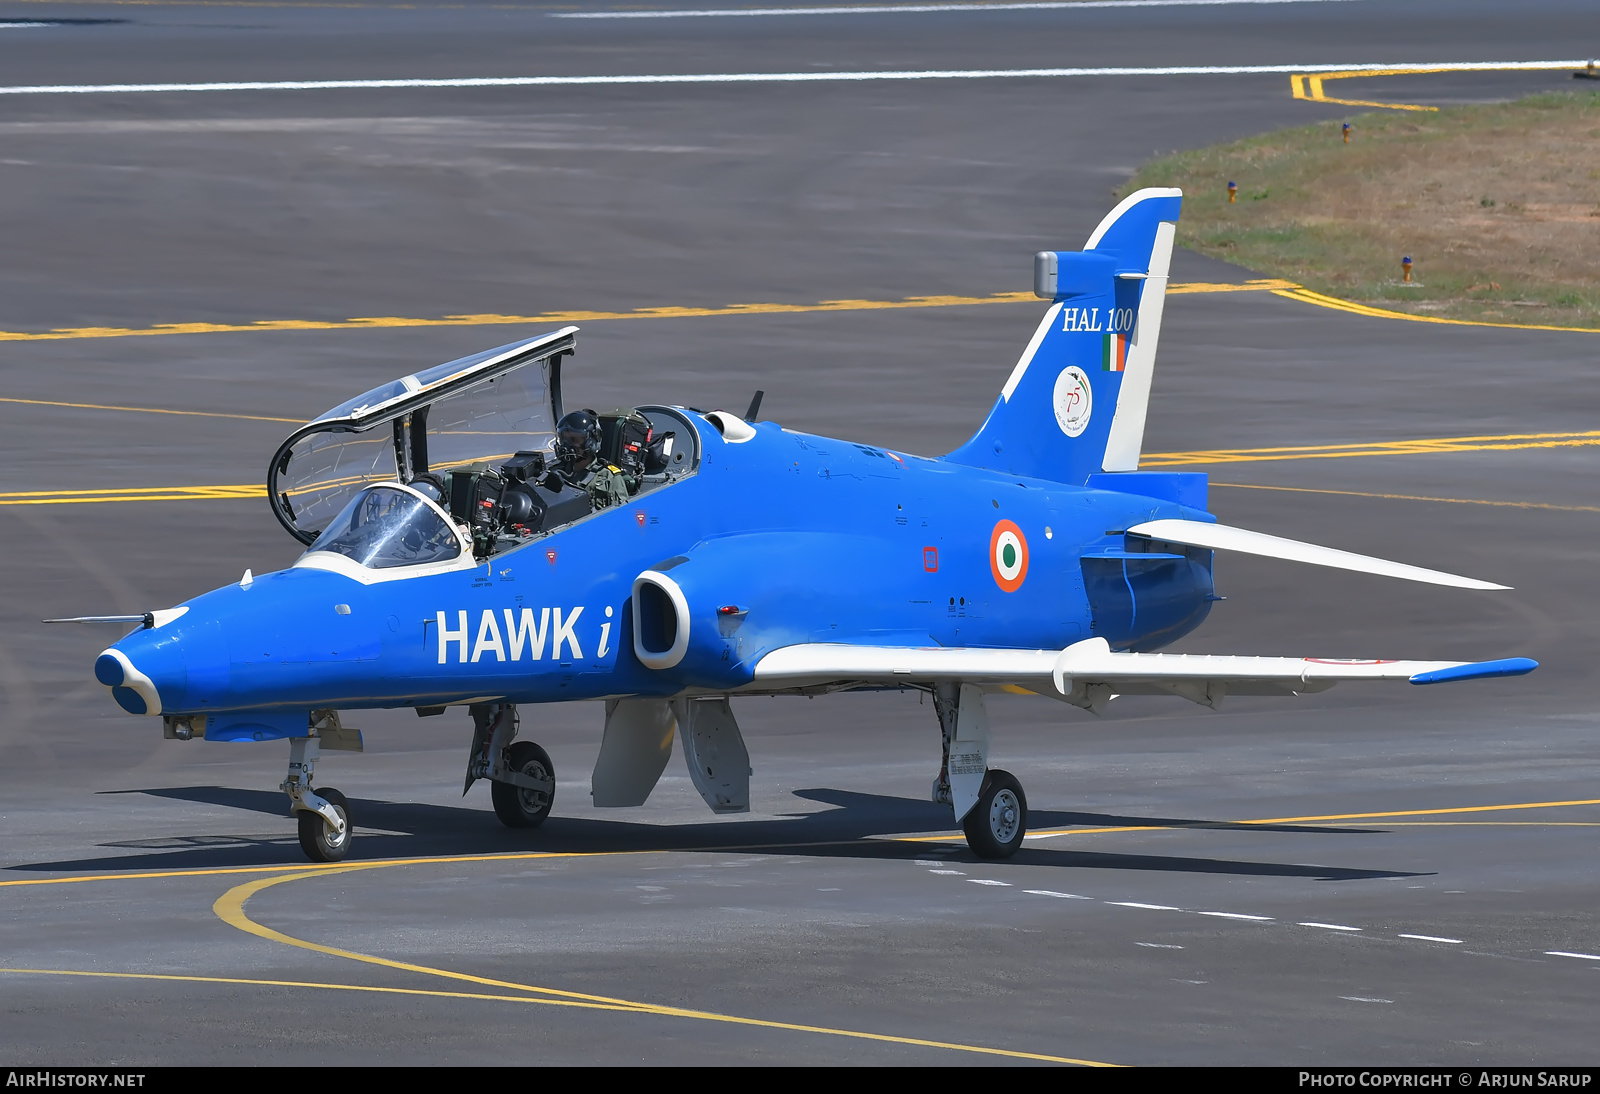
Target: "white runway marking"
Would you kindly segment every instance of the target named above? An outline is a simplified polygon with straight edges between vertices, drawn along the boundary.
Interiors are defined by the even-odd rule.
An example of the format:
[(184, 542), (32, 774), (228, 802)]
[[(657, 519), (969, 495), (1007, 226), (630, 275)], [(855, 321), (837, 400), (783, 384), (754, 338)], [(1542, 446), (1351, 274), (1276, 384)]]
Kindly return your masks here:
[(757, 73), (491, 77), (177, 83), (39, 85), (0, 86), (0, 95), (119, 94), (229, 92), (254, 91), (425, 89), (561, 86), (614, 86), (674, 84), (819, 83), (885, 81), (970, 80), (1086, 77), (1286, 74), (1343, 71), (1455, 71), (1577, 69), (1588, 63), (1584, 60), (1508, 62), (1372, 62), (1339, 64), (1128, 67)]
[(1545, 951), (1546, 955), (1568, 957), (1593, 961), (1600, 961), (1600, 955), (1562, 951)]
[(1075, 894), (1065, 893), (1047, 890), (1025, 890), (1024, 892), (1031, 895), (1037, 895), (1063, 899), (1086, 900), (1090, 900), (1094, 898)]
[(1340, 996), (1339, 998), (1344, 1000), (1368, 1003), (1374, 1003), (1391, 1004), (1395, 1001), (1388, 999), (1370, 997)]
[(1063, 0), (1047, 0), (1034, 3), (976, 3), (902, 4), (772, 8), (586, 12), (582, 13), (552, 13), (552, 18), (590, 20), (800, 16), (865, 15), (919, 13), (1140, 8), (1236, 6), (1353, 2), (1353, 0)]
[(1185, 947), (1173, 944), (1162, 944), (1146, 942), (1136, 942), (1136, 945), (1143, 947), (1154, 948), (1180, 950)]
[(1308, 927), (1347, 932), (1359, 932), (1363, 930), (1362, 928), (1349, 926), (1317, 922), (1302, 922), (1297, 925)]
[(1150, 910), (1166, 910), (1181, 911), (1181, 909), (1173, 906), (1166, 906), (1135, 902), (1105, 902), (1111, 905)]
[(969, 883), (989, 886), (1010, 887), (1013, 883), (990, 879), (986, 879), (968, 878)]
[(0, 22), (0, 29), (26, 29), (47, 27), (59, 25), (57, 24), (48, 22), (26, 21), (16, 21), (14, 22)]
[(1406, 934), (1402, 933), (1398, 937), (1402, 938), (1452, 944), (1462, 944), (1462, 940), (1442, 937), (1417, 934)]
[(1209, 911), (1203, 911), (1196, 914), (1237, 920), (1257, 922), (1272, 922), (1272, 917), (1225, 912)]
[(947, 869), (932, 869), (929, 872), (936, 875), (963, 876), (965, 872)]

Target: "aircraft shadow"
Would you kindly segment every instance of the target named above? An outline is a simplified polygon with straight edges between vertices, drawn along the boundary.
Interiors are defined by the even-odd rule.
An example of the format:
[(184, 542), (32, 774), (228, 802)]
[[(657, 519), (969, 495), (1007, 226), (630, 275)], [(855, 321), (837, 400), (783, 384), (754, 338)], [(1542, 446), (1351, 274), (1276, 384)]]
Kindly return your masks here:
[[(523, 852), (620, 852), (708, 850), (840, 859), (906, 860), (934, 856), (957, 862), (978, 862), (957, 835), (947, 843), (890, 841), (873, 837), (944, 834), (952, 830), (949, 808), (923, 800), (819, 788), (795, 791), (796, 797), (835, 808), (771, 818), (662, 825), (597, 816), (592, 818), (554, 817), (537, 830), (505, 830), (481, 804), (456, 806), (351, 798), (358, 838), (349, 861)], [(139, 852), (14, 866), (4, 872), (135, 872), (304, 863), (284, 796), (277, 792), (211, 786), (108, 791), (219, 806), (275, 818), (272, 835), (157, 836), (106, 843), (101, 846)], [(1070, 869), (1106, 869), (1350, 880), (1419, 876), (1412, 872), (1356, 869), (1304, 864), (1093, 851), (1029, 844), (1010, 861)], [(1030, 811), (1030, 829), (1133, 827), (1339, 834), (1369, 833), (1382, 830), (1281, 825), (1244, 825), (1212, 821), (1035, 810)]]

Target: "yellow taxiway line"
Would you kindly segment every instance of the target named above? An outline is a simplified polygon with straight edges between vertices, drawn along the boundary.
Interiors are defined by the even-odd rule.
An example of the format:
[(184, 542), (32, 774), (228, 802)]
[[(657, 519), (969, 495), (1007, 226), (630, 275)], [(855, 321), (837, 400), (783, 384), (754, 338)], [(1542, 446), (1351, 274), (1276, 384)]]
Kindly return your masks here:
[[(403, 972), (441, 978), (493, 989), (497, 992), (456, 992), (303, 981), (33, 968), (0, 968), (0, 974), (83, 977), (305, 988), (539, 1004), (636, 1013), (1028, 1060), (1089, 1066), (1116, 1066), (1099, 1061), (992, 1047), (730, 1015), (494, 979), (332, 947), (290, 936), (249, 918), (244, 904), (257, 893), (280, 884), (325, 876), (393, 867), (470, 862), (501, 862), (540, 858), (584, 858), (667, 853), (656, 850), (632, 852), (550, 852), (424, 857), (316, 867), (294, 866), (231, 867), (2, 881), (4, 887), (215, 876), (251, 873), (272, 875), (234, 886), (217, 899), (212, 910), (225, 922), (241, 930), (276, 943)], [(1170, 830), (1175, 827), (1189, 830), (1427, 816), (1600, 805), (1600, 798), (1272, 818), (1173, 825), (1109, 826), (1030, 833), (1030, 837)], [(909, 843), (958, 841), (958, 834), (897, 839)], [(689, 853), (739, 850), (735, 847), (681, 849)], [(764, 850), (792, 845), (762, 844), (747, 849)]]
[(527, 993), (540, 998), (529, 1001), (577, 1005), (726, 1024), (770, 1029), (1034, 1061), (1095, 1067), (1118, 1066), (1100, 1061), (992, 1047), (748, 1017), (636, 1001), (494, 979), (331, 947), (290, 936), (252, 920), (243, 909), (246, 902), (257, 893), (272, 886), (339, 873), (374, 869), (380, 867), (359, 865), (340, 869), (308, 871), (245, 883), (228, 890), (213, 904), (213, 912), (226, 923), (248, 933), (284, 945), (395, 970), (475, 984), (486, 987)]
[[(157, 324), (147, 327), (95, 327), (61, 328), (45, 331), (0, 331), (0, 341), (26, 342), (210, 334), (516, 325), (544, 325), (621, 320), (691, 318), (940, 308), (1006, 304), (1040, 303), (1030, 291), (976, 296), (941, 295), (889, 300), (834, 300), (809, 304), (753, 303), (708, 307), (663, 306), (622, 311), (581, 310), (523, 315), (492, 313), (435, 317), (378, 316), (333, 320), (280, 319), (235, 323), (194, 322)], [(1265, 292), (1288, 299), (1358, 315), (1438, 324), (1586, 333), (1600, 333), (1589, 328), (1452, 319), (1394, 311), (1326, 296), (1280, 278), (1259, 278), (1240, 283), (1189, 282), (1169, 285), (1168, 296)], [(41, 405), (85, 405), (41, 401)]]
[[(298, 866), (230, 867), (5, 881), (0, 886), (68, 884), (95, 881), (159, 879), (253, 873), (269, 875), (233, 886), (214, 902), (213, 911), (220, 919), (237, 929), (275, 943), (397, 971), (468, 984), (491, 991), (447, 991), (354, 984), (191, 975), (10, 967), (0, 968), (0, 974), (75, 977), (317, 989), (548, 1005), (651, 1015), (1042, 1062), (1098, 1066), (1116, 1066), (1080, 1058), (719, 1013), (495, 979), (333, 947), (291, 936), (252, 919), (244, 908), (249, 899), (266, 889), (293, 881), (400, 866), (511, 861), (535, 858), (584, 858), (666, 853), (664, 849), (633, 852), (551, 852), (425, 857), (312, 867)], [(1600, 798), (1253, 819), (1173, 825), (1110, 826), (1029, 833), (1038, 837), (1181, 829), (1217, 830), (1235, 826), (1258, 826), (1450, 815), (1600, 805)], [(954, 835), (904, 838), (893, 842), (952, 842), (961, 838)], [(765, 850), (795, 845), (762, 844), (746, 849)], [(689, 853), (741, 848), (682, 848)], [(1471, 823), (1446, 821), (1397, 823)], [(1476, 822), (1522, 824), (1545, 822)]]
[(1326, 81), (1389, 76), (1404, 76), (1448, 72), (1515, 71), (1560, 69), (1570, 67), (1564, 62), (1536, 62), (1443, 64), (1437, 66), (1364, 69), (1311, 73), (1297, 73), (1290, 76), (1292, 98), (1323, 103), (1420, 112), (1436, 112), (1441, 108), (1434, 106), (1337, 98), (1328, 96), (1323, 85)]
[(1600, 506), (1564, 505), (1526, 501), (1511, 501), (1400, 494), (1329, 489), (1217, 482), (1210, 482), (1211, 487), (1305, 493), (1399, 500), (1560, 511), (1600, 513)]
[(1600, 329), (1592, 328), (1459, 319), (1395, 311), (1343, 300), (1300, 287), (1270, 290), (1274, 295), (1308, 304), (1372, 318), (1398, 319), (1416, 322), (1446, 325), (1576, 333), (1600, 333)]
[[(1201, 829), (1210, 830), (1239, 827), (1382, 819), (1387, 818), (1474, 813), (1600, 805), (1600, 799), (1585, 799), (1429, 809), (1270, 818), (1216, 822), (1198, 821), (1174, 825), (1124, 826), (1050, 830), (1028, 833), (1028, 839), (1052, 836), (1097, 834), (1113, 832), (1124, 832)], [(916, 837), (926, 841), (931, 837)], [(943, 837), (953, 841), (956, 837)]]
[[(579, 310), (522, 315), (491, 313), (426, 318), (394, 316), (360, 317), (341, 320), (260, 320), (247, 323), (218, 323), (202, 322), (157, 324), (149, 327), (96, 327), (62, 328), (46, 331), (0, 331), (0, 341), (48, 341), (229, 333), (517, 325), (542, 325), (637, 319), (691, 318), (940, 308), (1039, 302), (1032, 292), (1013, 292), (979, 296), (939, 295), (890, 300), (843, 299), (806, 304), (748, 303), (709, 307), (660, 306), (621, 311)], [(1169, 286), (1168, 295), (1287, 291), (1300, 288), (1295, 282), (1267, 277), (1240, 283), (1182, 283)]]
[(1504, 451), (1545, 448), (1600, 446), (1600, 431), (1580, 431), (1501, 435), (1469, 436), (1342, 444), (1146, 453), (1140, 460), (1140, 469), (1192, 465), (1210, 465), (1227, 463), (1393, 456), (1484, 451)]
[(300, 419), (284, 418), (222, 412), (215, 412), (145, 407), (138, 407), (5, 397), (0, 397), (1, 403), (111, 411), (206, 417), (294, 424), (304, 424)]
[[(1418, 439), (1350, 444), (1148, 453), (1141, 460), (1141, 469), (1300, 460), (1406, 456), (1436, 454), (1600, 446), (1600, 431)], [(140, 487), (81, 490), (0, 492), (0, 506), (203, 500), (261, 499), (267, 496), (264, 484), (224, 484), (216, 485)], [(1600, 511), (1597, 507), (1528, 502), (1457, 498), (1218, 482), (1212, 485), (1231, 488), (1273, 490), (1419, 501), (1573, 511)], [(142, 408), (115, 408), (129, 411)]]
[[(663, 847), (622, 851), (539, 851), (385, 859), (353, 864), (335, 864), (314, 867), (303, 864), (218, 867), (0, 880), (0, 889), (6, 888), (256, 874), (342, 872), (346, 870), (418, 865), (449, 865), (469, 863), (505, 863), (541, 859), (628, 857), (674, 853), (717, 853), (779, 851), (813, 847), (840, 846), (875, 842), (870, 839), (685, 847)], [(1600, 805), (1599, 798), (1467, 806), (1368, 813), (1351, 813), (1285, 818), (1265, 818), (1195, 822), (1186, 825), (1104, 826), (1029, 834), (1102, 834), (1119, 832), (1263, 825), (1494, 812)], [(964, 838), (958, 831), (934, 836), (884, 837), (884, 843), (958, 842)]]

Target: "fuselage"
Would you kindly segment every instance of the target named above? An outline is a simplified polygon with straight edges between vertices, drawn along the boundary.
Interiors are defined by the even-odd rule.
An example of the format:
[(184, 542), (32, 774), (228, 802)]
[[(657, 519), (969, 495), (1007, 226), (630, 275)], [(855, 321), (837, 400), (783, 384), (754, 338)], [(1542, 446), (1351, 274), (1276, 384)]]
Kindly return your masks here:
[[(691, 416), (702, 441), (697, 473), (517, 548), (447, 572), (380, 571), (371, 580), (301, 562), (194, 598), (177, 617), (132, 633), (113, 646), (159, 695), (159, 708), (127, 686), (113, 689), (120, 703), (136, 713), (194, 714), (445, 705), (490, 698), (522, 703), (746, 689), (762, 655), (797, 642), (833, 642), (884, 645), (1056, 649), (1098, 634), (1119, 648), (1156, 649), (1199, 625), (1213, 599), (1209, 553), (1132, 541), (1122, 530), (1159, 517), (1211, 518), (1174, 501), (1131, 493), (1066, 486), (759, 424), (749, 438), (732, 443), (699, 416)], [(682, 590), (690, 611), (687, 653), (669, 670), (648, 669), (634, 654), (633, 582), (647, 569), (666, 573)]]

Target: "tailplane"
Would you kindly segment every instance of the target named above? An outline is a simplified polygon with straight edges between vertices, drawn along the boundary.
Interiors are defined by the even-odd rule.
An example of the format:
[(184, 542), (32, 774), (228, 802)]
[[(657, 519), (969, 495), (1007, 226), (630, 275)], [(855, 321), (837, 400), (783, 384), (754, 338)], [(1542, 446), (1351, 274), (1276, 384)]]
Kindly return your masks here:
[(1138, 469), (1181, 192), (1176, 188), (1141, 189), (1117, 204), (1096, 229), (1081, 252), (1041, 252), (1035, 259), (1035, 294), (1054, 301), (1029, 342), (986, 421), (974, 437), (947, 457), (954, 462), (1079, 485), (1098, 472)]

